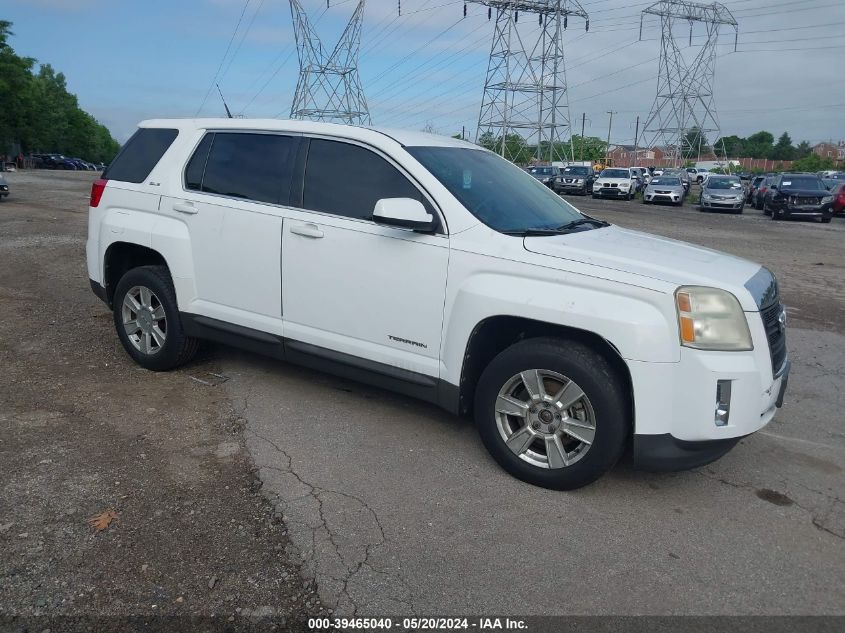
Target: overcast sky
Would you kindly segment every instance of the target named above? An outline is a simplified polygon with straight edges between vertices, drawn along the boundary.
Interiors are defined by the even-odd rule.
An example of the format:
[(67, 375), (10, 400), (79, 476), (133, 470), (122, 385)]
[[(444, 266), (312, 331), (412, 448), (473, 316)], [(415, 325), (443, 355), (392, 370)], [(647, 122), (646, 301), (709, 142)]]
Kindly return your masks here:
[[(63, 72), (81, 104), (124, 142), (142, 118), (194, 116), (204, 101), (200, 115), (217, 116), (224, 114), (216, 90), (205, 99), (215, 75), (233, 112), (252, 117), (288, 117), (299, 70), (288, 0), (124, 0), (6, 0), (0, 18), (14, 22), (11, 44), (19, 54), (30, 56)], [(840, 70), (845, 48), (845, 0), (726, 0), (739, 25), (739, 51), (735, 53), (732, 28), (721, 29), (715, 75), (715, 97), (722, 133), (744, 136), (765, 128), (777, 136), (787, 130), (795, 142), (845, 139), (845, 91)], [(471, 3), (464, 19), (462, 0), (402, 0), (402, 17), (397, 16), (397, 0), (367, 0), (361, 45), (360, 72), (374, 125), (419, 129), (428, 125), (443, 135), (460, 132), (463, 125), (474, 137), (494, 25), (483, 6)], [(579, 133), (581, 113), (587, 113), (586, 133), (606, 137), (609, 110), (615, 111), (611, 142), (633, 143), (636, 116), (647, 118), (656, 94), (660, 29), (656, 18), (647, 19), (639, 42), (640, 12), (652, 3), (623, 0), (584, 0), (581, 4), (591, 17), (588, 34), (581, 19), (570, 19), (564, 41), (571, 116)], [(358, 0), (332, 0), (329, 10), (322, 0), (301, 0), (322, 40), (331, 48)], [(528, 38), (537, 28), (536, 19), (520, 16), (520, 26)], [(702, 40), (700, 26), (693, 31), (693, 46), (684, 52), (694, 54)], [(688, 28), (678, 36), (688, 42)]]

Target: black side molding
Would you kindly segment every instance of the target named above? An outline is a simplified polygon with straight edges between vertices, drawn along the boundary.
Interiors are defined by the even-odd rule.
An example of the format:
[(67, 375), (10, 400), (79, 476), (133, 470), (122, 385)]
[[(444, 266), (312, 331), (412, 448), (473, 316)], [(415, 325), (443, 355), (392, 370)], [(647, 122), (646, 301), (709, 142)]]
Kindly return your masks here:
[(368, 384), (436, 404), (452, 413), (458, 413), (459, 388), (437, 378), (303, 342), (285, 338), (257, 330), (198, 315), (181, 312), (180, 316), (185, 332), (190, 336), (213, 341), (279, 359), (351, 380)]
[(738, 437), (707, 441), (694, 442), (679, 440), (670, 434), (650, 435), (634, 434), (633, 451), (634, 464), (637, 468), (655, 472), (665, 472), (685, 470), (702, 466), (717, 460), (732, 449), (743, 437)]

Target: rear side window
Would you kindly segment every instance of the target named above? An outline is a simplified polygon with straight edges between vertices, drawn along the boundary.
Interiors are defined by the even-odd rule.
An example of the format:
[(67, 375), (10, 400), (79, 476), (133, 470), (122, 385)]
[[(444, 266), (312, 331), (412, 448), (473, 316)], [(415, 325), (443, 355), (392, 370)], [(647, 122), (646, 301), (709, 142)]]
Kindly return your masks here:
[(261, 202), (287, 204), (296, 153), (301, 138), (271, 134), (218, 132), (206, 136), (197, 148), (186, 169), (186, 188), (204, 192)]
[(141, 183), (145, 180), (178, 135), (178, 130), (162, 128), (141, 128), (130, 138), (103, 174), (104, 179), (114, 180), (135, 183)]
[(418, 189), (399, 171), (379, 155), (363, 147), (342, 142), (319, 139), (311, 139), (304, 181), (303, 205), (306, 209), (359, 219), (371, 219), (377, 200), (384, 198), (410, 198), (418, 200), (431, 212), (430, 205)]

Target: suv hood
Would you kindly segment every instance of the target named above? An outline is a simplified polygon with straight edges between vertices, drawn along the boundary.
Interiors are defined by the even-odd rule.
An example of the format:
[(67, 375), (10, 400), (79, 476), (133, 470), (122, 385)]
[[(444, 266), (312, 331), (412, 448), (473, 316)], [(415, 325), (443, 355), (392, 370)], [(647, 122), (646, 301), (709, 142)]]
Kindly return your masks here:
[(556, 258), (602, 267), (665, 282), (675, 286), (698, 285), (722, 288), (734, 293), (745, 311), (758, 311), (757, 305), (744, 286), (762, 267), (758, 264), (717, 251), (670, 239), (613, 226), (557, 236), (524, 237), (524, 247), (531, 252)]

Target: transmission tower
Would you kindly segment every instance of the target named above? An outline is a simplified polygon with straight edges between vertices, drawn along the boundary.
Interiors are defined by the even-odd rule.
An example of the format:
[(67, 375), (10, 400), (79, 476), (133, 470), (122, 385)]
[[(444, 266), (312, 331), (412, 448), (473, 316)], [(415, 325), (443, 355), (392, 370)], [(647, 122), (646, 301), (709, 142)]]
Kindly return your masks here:
[[(659, 16), (662, 30), (657, 94), (644, 128), (642, 147), (660, 146), (670, 163), (678, 167), (685, 159), (701, 156), (708, 134), (714, 140), (721, 135), (713, 95), (717, 38), (720, 25), (728, 25), (734, 28), (735, 48), (738, 35), (738, 25), (730, 11), (720, 3), (705, 4), (681, 0), (660, 0), (644, 10), (641, 15), (640, 36), (642, 40), (642, 22), (646, 15)], [(686, 37), (678, 32), (678, 25), (685, 22), (689, 25), (688, 47), (692, 47), (693, 27), (698, 22), (704, 27), (706, 40), (696, 53), (681, 51)]]
[[(567, 91), (564, 60), (563, 31), (567, 28), (569, 15), (584, 18), (589, 31), (589, 16), (576, 0), (466, 0), (488, 6), (488, 20), (495, 11), (495, 26), (475, 141), (490, 147), (509, 160), (524, 160), (530, 147), (537, 160), (564, 161), (573, 159), (570, 135), (569, 100)], [(524, 23), (531, 24), (533, 15), (539, 26), (535, 33), (528, 34), (527, 29), (518, 29), (520, 13)]]
[(339, 122), (364, 125), (370, 124), (370, 116), (358, 73), (358, 57), (365, 0), (360, 0), (347, 25), (334, 48), (328, 53), (313, 28), (299, 0), (290, 0), (300, 71), (295, 94), (291, 108), (291, 118)]

